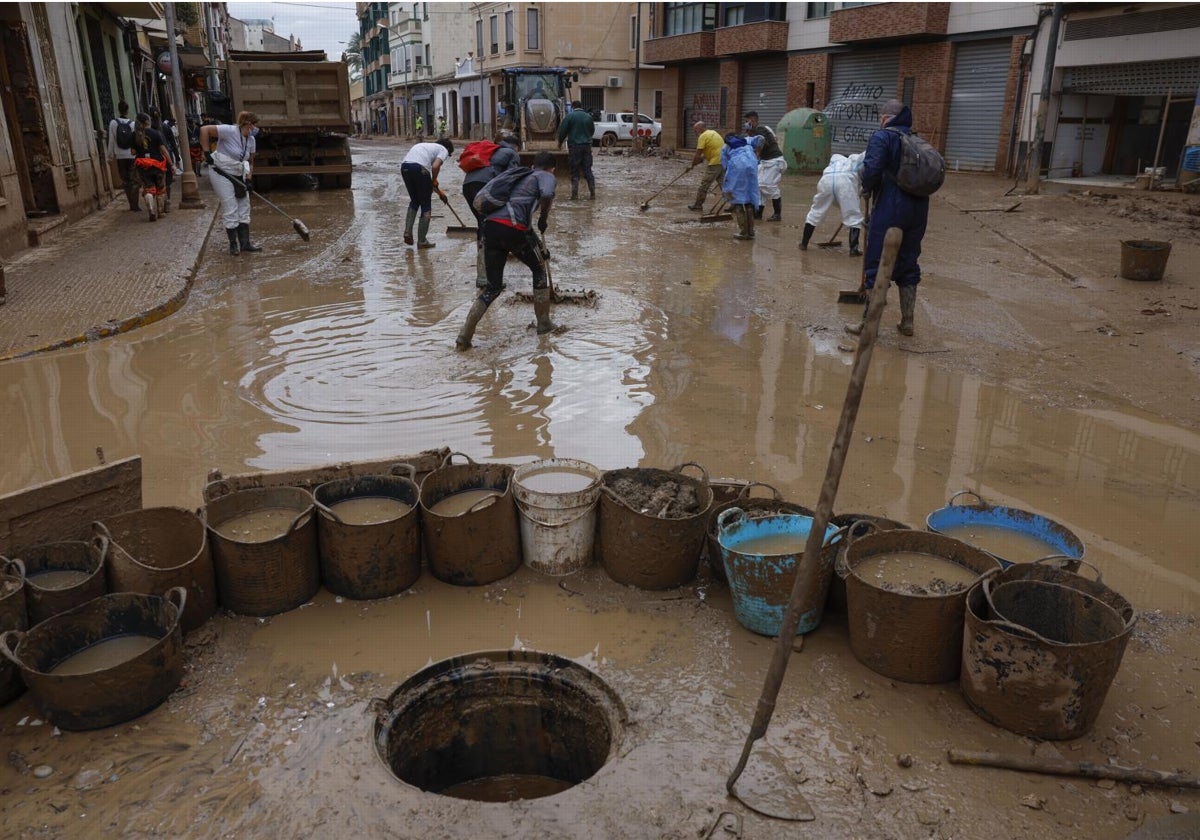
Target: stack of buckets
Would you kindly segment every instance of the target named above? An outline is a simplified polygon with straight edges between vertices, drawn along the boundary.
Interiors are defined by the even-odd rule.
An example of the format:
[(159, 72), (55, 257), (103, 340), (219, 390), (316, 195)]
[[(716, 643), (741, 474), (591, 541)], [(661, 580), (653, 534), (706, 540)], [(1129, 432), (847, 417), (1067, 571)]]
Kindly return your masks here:
[(591, 563), (592, 558), (602, 474), (597, 467), (579, 460), (552, 457), (521, 466), (514, 471), (513, 490), (520, 517), (519, 523), (524, 562), (535, 571), (554, 576), (564, 576), (579, 571)]

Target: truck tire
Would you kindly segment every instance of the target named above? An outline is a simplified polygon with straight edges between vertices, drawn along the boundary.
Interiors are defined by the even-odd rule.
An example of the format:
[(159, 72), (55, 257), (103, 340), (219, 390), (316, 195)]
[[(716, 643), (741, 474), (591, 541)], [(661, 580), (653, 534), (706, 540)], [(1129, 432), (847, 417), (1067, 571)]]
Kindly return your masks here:
[(350, 189), (352, 186), (352, 174), (347, 173), (338, 176), (337, 185), (339, 188)]
[(602, 147), (611, 147), (616, 145), (617, 141), (617, 135), (613, 132), (605, 132), (602, 136), (600, 143)]

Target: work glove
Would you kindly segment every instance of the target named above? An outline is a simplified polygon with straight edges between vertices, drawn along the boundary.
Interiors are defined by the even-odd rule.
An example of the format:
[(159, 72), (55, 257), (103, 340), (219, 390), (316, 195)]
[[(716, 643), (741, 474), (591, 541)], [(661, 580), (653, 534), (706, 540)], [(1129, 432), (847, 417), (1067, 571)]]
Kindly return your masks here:
[(235, 198), (240, 199), (247, 195), (247, 188), (241, 181), (235, 178), (232, 183), (235, 196)]
[(444, 202), (444, 203), (448, 203), (448, 199), (445, 193), (439, 189), (435, 188), (435, 189), (440, 200)]
[(211, 151), (204, 151), (203, 154), (204, 160), (210, 165), (214, 165), (214, 160)]
[(245, 186), (249, 190), (254, 190), (253, 183), (251, 176), (247, 175), (244, 179)]
[(543, 234), (544, 234), (547, 229), (548, 225), (548, 219), (544, 216), (538, 219), (537, 225), (538, 231)]

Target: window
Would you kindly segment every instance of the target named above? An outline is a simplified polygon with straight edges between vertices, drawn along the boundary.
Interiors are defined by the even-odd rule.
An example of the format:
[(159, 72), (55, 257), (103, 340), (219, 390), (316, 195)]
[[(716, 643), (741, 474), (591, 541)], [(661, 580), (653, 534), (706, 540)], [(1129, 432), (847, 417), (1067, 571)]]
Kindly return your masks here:
[(717, 13), (717, 3), (666, 3), (663, 36), (686, 34), (703, 31), (710, 31), (716, 29)]
[(806, 5), (806, 19), (816, 19), (829, 17), (834, 4), (831, 2), (808, 2)]
[(481, 18), (476, 20), (476, 55), (482, 58), (484, 52), (483, 22)]
[(637, 16), (635, 15), (630, 17), (630, 44), (629, 48), (632, 52), (637, 49), (639, 32), (638, 21)]
[(745, 6), (725, 6), (724, 13), (723, 26), (734, 26), (744, 24)]
[(430, 20), (429, 19), (428, 1), (421, 4), (422, 8), (422, 20), (426, 21)]
[(493, 15), (489, 17), (490, 33), (490, 54), (495, 55), (499, 53), (498, 30), (498, 21), (497, 16)]
[(663, 90), (656, 90), (654, 93), (654, 115), (655, 119), (661, 119), (663, 114)]
[(505, 50), (510, 52), (514, 50), (514, 42), (515, 38), (514, 11), (509, 10), (504, 13), (505, 27)]
[(424, 46), (424, 59), (426, 66), (431, 66), (432, 63), (431, 58), (431, 45), (427, 43)]
[(422, 57), (419, 52), (414, 55), (413, 60), (414, 66), (419, 69), (422, 64)]
[(540, 36), (538, 11), (535, 7), (526, 9), (527, 19), (527, 50), (535, 51), (540, 50)]
[(722, 4), (723, 26), (731, 26), (764, 21), (787, 21), (787, 3), (739, 3), (737, 4)]

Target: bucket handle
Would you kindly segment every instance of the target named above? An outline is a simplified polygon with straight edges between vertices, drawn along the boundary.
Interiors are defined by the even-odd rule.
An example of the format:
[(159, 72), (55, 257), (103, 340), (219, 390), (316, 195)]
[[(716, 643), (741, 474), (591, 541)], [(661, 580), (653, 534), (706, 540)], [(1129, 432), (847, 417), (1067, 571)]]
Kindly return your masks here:
[(206, 503), (230, 494), (234, 491), (232, 486), (226, 478), (218, 478), (205, 485), (202, 495)]
[(103, 539), (109, 545), (113, 544), (113, 539), (109, 530), (104, 522), (96, 520), (92, 524), (93, 541)]
[(185, 587), (179, 586), (170, 588), (166, 591), (163, 597), (177, 608), (179, 618), (183, 615), (187, 599), (187, 591)]
[(736, 507), (730, 507), (720, 512), (717, 517), (717, 524), (718, 534), (725, 529), (728, 523), (731, 527), (743, 521), (748, 517), (743, 509)]
[(961, 490), (952, 495), (947, 503), (947, 506), (956, 506), (956, 500), (963, 496), (971, 496), (977, 501), (977, 505), (972, 506), (985, 507), (989, 507), (988, 503), (978, 494), (973, 491), (967, 490)]
[(1081, 558), (1076, 558), (1066, 554), (1059, 553), (1045, 556), (1031, 562), (1034, 564), (1048, 564), (1057, 563), (1057, 568), (1061, 568), (1069, 563), (1078, 563), (1091, 569), (1095, 574), (1094, 582), (1099, 583), (1103, 582), (1101, 570), (1093, 564)]
[(835, 544), (841, 540), (849, 538), (851, 525), (845, 525), (839, 527), (822, 542), (822, 549)]
[(503, 495), (498, 492), (493, 491), (490, 495), (484, 497), (469, 507), (462, 515), (477, 512), (493, 505)]
[[(94, 553), (99, 555), (100, 561), (102, 565), (107, 557), (111, 540), (106, 534), (94, 533), (90, 541), (90, 550)], [(98, 525), (101, 523), (94, 523)]]
[(539, 520), (529, 511), (531, 506), (519, 499), (515, 499), (518, 508), (525, 516), (538, 525), (542, 527), (553, 528), (561, 528), (575, 523), (592, 512), (593, 506), (584, 506), (582, 512), (578, 515), (569, 520), (555, 524), (546, 523)]
[(416, 469), (411, 463), (395, 463), (389, 469), (388, 474), (392, 476), (398, 476), (405, 477), (416, 485)]
[[(311, 509), (305, 509), (296, 516), (289, 526), (284, 536), (289, 535), (295, 531), (300, 527), (301, 521), (311, 514)], [(313, 505), (317, 504), (314, 498)]]
[(1001, 627), (1022, 636), (1053, 647), (1061, 647), (1063, 643), (1050, 640), (1030, 628), (1017, 624), (999, 616), (1002, 615), (995, 606), (993, 601), (991, 587), (995, 580), (995, 570), (990, 570), (981, 577), (980, 582), (991, 613), (998, 618), (986, 619), (985, 621), (990, 624)]
[(332, 519), (339, 524), (345, 524), (343, 520), (329, 507), (320, 501), (314, 499), (314, 506), (317, 507), (320, 512)]
[(466, 459), (469, 465), (475, 465), (476, 463), (471, 457), (461, 452), (452, 451), (445, 456), (440, 467), (444, 467), (452, 465), (452, 462), (455, 455), (459, 455)]
[(4, 573), (13, 574), (24, 581), (26, 574), (25, 566), (22, 560), (18, 558), (4, 558), (0, 557), (4, 562), (0, 568)]
[(852, 545), (860, 539), (876, 533), (880, 530), (877, 524), (869, 520), (855, 520), (844, 527), (847, 532), (846, 541), (847, 548)]
[(705, 487), (709, 487), (709, 475), (706, 469), (696, 462), (685, 462), (673, 468), (672, 472), (683, 474), (684, 468), (690, 466), (695, 468), (700, 471), (702, 483)]
[(9, 630), (0, 634), (0, 653), (20, 668), (24, 669), (25, 665), (19, 660), (15, 654), (15, 648), (25, 636), (25, 632), (18, 630)]
[(742, 488), (737, 497), (738, 500), (749, 498), (751, 489), (755, 487), (761, 487), (770, 490), (773, 501), (781, 501), (781, 495), (778, 489), (768, 483), (755, 481), (751, 481)]

